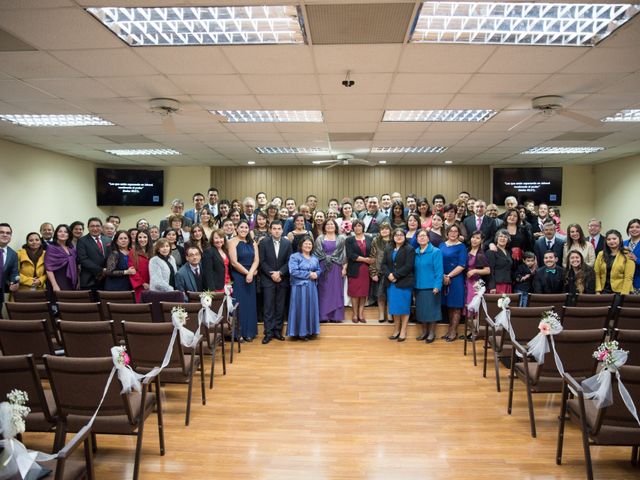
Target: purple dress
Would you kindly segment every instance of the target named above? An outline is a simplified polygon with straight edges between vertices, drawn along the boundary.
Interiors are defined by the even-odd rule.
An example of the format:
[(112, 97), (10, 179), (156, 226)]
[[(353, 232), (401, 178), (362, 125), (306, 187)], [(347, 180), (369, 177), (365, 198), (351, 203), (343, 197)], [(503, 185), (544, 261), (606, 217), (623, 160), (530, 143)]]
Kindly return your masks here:
[[(343, 289), (342, 269), (339, 265), (333, 264), (330, 270), (325, 270), (324, 261), (322, 263), (323, 272), (318, 279), (318, 294), (320, 321), (342, 322), (344, 320)], [(327, 256), (331, 256), (334, 252), (337, 244), (336, 240), (325, 240), (322, 241), (323, 249)]]
[[(488, 266), (488, 262), (484, 254), (480, 250), (474, 255), (468, 252), (467, 259), (467, 270), (478, 269), (484, 268)], [(466, 305), (472, 300), (475, 295), (474, 285), (477, 281), (482, 279), (479, 275), (475, 274), (470, 278), (467, 278), (465, 272), (465, 314), (470, 315), (466, 310)], [(470, 314), (471, 315), (479, 312), (475, 312)]]

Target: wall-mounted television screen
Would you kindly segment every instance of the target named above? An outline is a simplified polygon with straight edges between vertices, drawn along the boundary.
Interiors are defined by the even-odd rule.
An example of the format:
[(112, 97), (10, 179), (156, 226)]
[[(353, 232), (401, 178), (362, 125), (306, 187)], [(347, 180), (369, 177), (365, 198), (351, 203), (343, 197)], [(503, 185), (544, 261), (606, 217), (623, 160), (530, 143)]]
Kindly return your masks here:
[(503, 206), (506, 196), (516, 196), (520, 205), (526, 200), (533, 200), (536, 204), (543, 203), (559, 206), (562, 202), (562, 167), (551, 167), (547, 168), (493, 168), (493, 203)]
[(96, 175), (97, 206), (163, 206), (163, 170), (138, 170), (97, 168)]

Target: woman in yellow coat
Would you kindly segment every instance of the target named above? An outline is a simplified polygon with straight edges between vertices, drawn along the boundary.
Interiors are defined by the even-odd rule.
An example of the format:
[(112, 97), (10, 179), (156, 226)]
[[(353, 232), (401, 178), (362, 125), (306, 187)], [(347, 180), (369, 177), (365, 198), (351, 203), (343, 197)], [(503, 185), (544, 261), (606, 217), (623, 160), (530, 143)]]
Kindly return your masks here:
[(620, 232), (616, 230), (608, 230), (605, 236), (605, 245), (603, 250), (598, 255), (594, 267), (596, 275), (596, 293), (608, 293), (629, 294), (632, 290), (632, 285), (635, 268), (635, 263), (628, 256), (629, 252), (623, 245), (622, 236)]
[(19, 290), (42, 290), (45, 288), (46, 276), (44, 261), (44, 252), (40, 235), (35, 232), (31, 232), (27, 236), (25, 245), (18, 251), (19, 273), (20, 277)]

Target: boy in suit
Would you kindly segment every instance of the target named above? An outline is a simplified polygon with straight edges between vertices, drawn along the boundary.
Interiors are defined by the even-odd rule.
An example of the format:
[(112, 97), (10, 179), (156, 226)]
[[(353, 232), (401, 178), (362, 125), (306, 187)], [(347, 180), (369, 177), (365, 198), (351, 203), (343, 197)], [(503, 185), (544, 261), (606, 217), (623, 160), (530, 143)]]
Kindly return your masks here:
[(535, 254), (532, 252), (528, 251), (523, 254), (523, 263), (516, 267), (514, 293), (519, 293), (521, 294), (519, 307), (524, 307), (527, 305), (528, 295), (533, 292), (533, 284), (537, 268), (537, 262)]
[(263, 316), (264, 322), (264, 336), (262, 343), (267, 344), (274, 338), (283, 342), (282, 331), (286, 306), (287, 291), (289, 287), (289, 279), (288, 262), (292, 252), (291, 242), (283, 236), (283, 228), (281, 220), (274, 220), (270, 226), (270, 235), (265, 238), (258, 244), (260, 263), (259, 268), (264, 304)]
[(203, 290), (203, 275), (201, 261), (201, 254), (199, 248), (193, 246), (186, 249), (186, 257), (187, 263), (181, 266), (175, 277), (176, 289), (185, 293), (185, 299), (187, 299), (186, 292), (190, 291), (199, 292)]
[(0, 223), (0, 318), (2, 318), (2, 311), (5, 293), (18, 291), (19, 283), (18, 258), (16, 252), (8, 246), (12, 238), (12, 227), (7, 223)]
[(557, 264), (558, 260), (556, 253), (552, 251), (547, 251), (543, 256), (544, 266), (537, 270), (534, 280), (534, 293), (541, 294), (553, 294), (562, 293), (564, 289), (564, 269)]

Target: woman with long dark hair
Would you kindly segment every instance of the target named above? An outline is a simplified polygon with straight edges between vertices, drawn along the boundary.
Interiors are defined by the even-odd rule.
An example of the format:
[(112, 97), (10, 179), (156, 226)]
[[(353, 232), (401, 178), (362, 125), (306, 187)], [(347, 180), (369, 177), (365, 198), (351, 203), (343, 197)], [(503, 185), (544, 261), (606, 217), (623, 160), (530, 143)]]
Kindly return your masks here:
[(443, 267), (444, 275), (443, 286), (444, 292), (442, 304), (448, 306), (449, 323), (448, 332), (442, 338), (449, 342), (457, 340), (457, 328), (460, 322), (461, 312), (464, 305), (464, 272), (467, 260), (467, 250), (464, 244), (459, 240), (460, 236), (460, 232), (459, 227), (455, 224), (451, 224), (446, 231), (446, 241), (441, 244), (440, 248), (443, 258)]
[(46, 285), (46, 281), (47, 277), (45, 269), (44, 257), (45, 253), (42, 244), (42, 240), (38, 232), (30, 232), (26, 237), (26, 242), (17, 253), (19, 274), (20, 278), (19, 283), (19, 290), (43, 290)]
[(629, 236), (629, 239), (624, 241), (624, 245), (629, 251), (629, 257), (635, 264), (635, 270), (633, 280), (633, 294), (640, 294), (640, 219), (634, 218), (628, 222), (626, 231)]
[(390, 243), (392, 239), (391, 234), (392, 229), (386, 220), (379, 225), (379, 234), (373, 239), (371, 247), (371, 257), (374, 261), (369, 266), (369, 272), (371, 279), (374, 283), (375, 287), (375, 296), (377, 300), (378, 307), (379, 323), (384, 323), (387, 319), (387, 299), (386, 297), (387, 283), (381, 272), (382, 263), (384, 259), (384, 253), (387, 247)]
[(257, 326), (256, 275), (259, 263), (259, 257), (258, 250), (249, 233), (249, 223), (243, 219), (238, 222), (236, 229), (238, 235), (228, 243), (229, 255), (232, 270), (231, 274), (233, 281), (233, 297), (239, 302), (238, 311), (238, 318), (240, 326), (240, 335), (244, 341), (251, 342), (257, 334)]
[(140, 302), (141, 295), (144, 290), (148, 290), (150, 286), (149, 261), (153, 256), (153, 245), (149, 233), (143, 229), (138, 234), (128, 255), (128, 267), (135, 269), (135, 273), (129, 276), (129, 280), (134, 290), (136, 298), (136, 302)]
[(408, 244), (404, 230), (397, 227), (393, 232), (393, 239), (386, 249), (380, 273), (386, 278), (387, 286), (387, 297), (389, 308), (389, 314), (394, 318), (394, 333), (387, 338), (401, 342), (406, 341), (407, 327), (410, 313), (412, 293), (414, 286), (414, 273), (415, 249)]
[(613, 229), (606, 232), (604, 249), (599, 253), (595, 263), (596, 283), (596, 293), (607, 293), (628, 294), (632, 291), (633, 285), (633, 279), (635, 271), (635, 263), (629, 256), (629, 252), (627, 248), (623, 246), (622, 235), (618, 230)]
[(576, 250), (571, 250), (568, 255), (567, 260), (567, 266), (565, 270), (565, 286), (564, 291), (573, 297), (579, 294), (595, 294), (595, 273), (593, 268), (586, 263), (580, 251)]
[(161, 238), (155, 243), (154, 250), (154, 255), (149, 262), (149, 274), (150, 278), (149, 285), (149, 290), (154, 291), (175, 291), (175, 275), (178, 269), (174, 258), (171, 254), (171, 246), (169, 242), (166, 238)]
[(364, 233), (365, 226), (363, 220), (353, 220), (353, 229), (354, 235), (346, 238), (345, 245), (347, 261), (347, 278), (348, 286), (347, 293), (351, 299), (352, 303), (352, 323), (366, 323), (364, 316), (364, 311), (365, 305), (369, 291), (370, 280), (369, 273), (369, 265), (375, 261), (370, 257), (372, 238)]
[(109, 254), (107, 258), (105, 273), (106, 277), (105, 282), (104, 289), (108, 291), (130, 291), (132, 287), (129, 277), (136, 273), (135, 268), (128, 266), (128, 258), (131, 245), (131, 238), (126, 230), (121, 230), (116, 232), (112, 241)]
[(45, 267), (49, 286), (53, 292), (64, 290), (76, 290), (78, 287), (78, 274), (76, 256), (76, 250), (73, 246), (69, 226), (62, 224), (56, 227), (53, 238), (53, 243), (49, 244), (45, 252)]
[(434, 341), (436, 324), (442, 318), (441, 305), (441, 295), (443, 276), (443, 263), (441, 251), (429, 243), (429, 236), (426, 230), (422, 229), (418, 231), (417, 238), (419, 246), (415, 252), (415, 289), (416, 321), (423, 325), (422, 335), (418, 336), (416, 340), (430, 343)]
[(224, 286), (231, 283), (230, 270), (231, 270), (224, 230), (219, 229), (213, 231), (210, 241), (211, 247), (203, 253), (202, 262), (205, 284), (205, 288), (212, 291), (220, 292), (224, 291)]
[(594, 247), (590, 242), (587, 242), (582, 227), (578, 224), (573, 223), (568, 226), (566, 241), (563, 248), (563, 259), (567, 260), (566, 268), (567, 272), (569, 268), (568, 260), (569, 256), (567, 255), (572, 251), (578, 251), (581, 255), (585, 263), (591, 267), (595, 266), (595, 259), (596, 259)]
[(404, 205), (402, 201), (397, 200), (393, 202), (391, 208), (390, 223), (392, 229), (399, 228), (406, 230), (407, 226), (405, 216), (405, 209)]
[(431, 228), (432, 220), (432, 212), (431, 207), (427, 198), (425, 197), (419, 197), (416, 202), (417, 202), (417, 211), (419, 215), (420, 221), (420, 227), (426, 230)]
[(338, 225), (335, 219), (328, 219), (323, 226), (323, 233), (315, 238), (313, 254), (319, 260), (322, 272), (318, 279), (318, 290), (319, 312), (321, 322), (334, 322), (339, 323), (344, 320), (343, 278), (346, 274), (345, 237), (338, 234)]
[(291, 255), (288, 262), (290, 276), (291, 290), (287, 330), (287, 336), (307, 341), (320, 333), (320, 321), (318, 298), (317, 281), (322, 272), (319, 260), (312, 254), (313, 246), (313, 239), (309, 236), (305, 236), (299, 240), (299, 251)]

